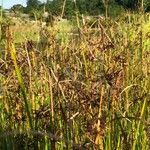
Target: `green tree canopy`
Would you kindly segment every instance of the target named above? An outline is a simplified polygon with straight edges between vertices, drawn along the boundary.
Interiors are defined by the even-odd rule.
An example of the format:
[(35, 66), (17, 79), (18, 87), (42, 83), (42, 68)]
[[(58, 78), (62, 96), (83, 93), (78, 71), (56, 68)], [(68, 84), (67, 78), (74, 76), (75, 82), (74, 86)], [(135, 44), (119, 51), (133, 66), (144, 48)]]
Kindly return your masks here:
[(15, 4), (17, 5), (13, 5), (10, 10), (16, 13), (19, 12), (23, 13), (24, 11), (24, 7), (20, 4)]
[(33, 10), (38, 9), (41, 3), (39, 0), (27, 0), (27, 8), (26, 6), (27, 11), (29, 11)]

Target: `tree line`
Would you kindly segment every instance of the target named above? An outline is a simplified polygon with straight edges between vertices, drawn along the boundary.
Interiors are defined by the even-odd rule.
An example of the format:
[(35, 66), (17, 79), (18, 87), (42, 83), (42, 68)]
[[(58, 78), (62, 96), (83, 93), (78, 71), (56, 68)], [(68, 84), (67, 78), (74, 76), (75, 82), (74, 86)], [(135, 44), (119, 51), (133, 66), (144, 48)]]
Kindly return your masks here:
[(66, 17), (74, 16), (77, 12), (81, 14), (90, 15), (96, 15), (108, 13), (105, 15), (110, 15), (108, 16), (114, 15), (118, 15), (122, 12), (127, 10), (128, 11), (137, 11), (149, 12), (150, 10), (150, 0), (91, 0), (47, 0), (47, 2), (43, 3), (41, 1), (37, 0), (27, 0), (27, 6), (25, 7), (19, 4), (15, 5), (11, 8), (12, 11), (16, 11), (26, 13), (31, 15), (31, 16), (35, 15), (40, 16), (43, 12), (48, 12), (53, 15), (62, 15)]

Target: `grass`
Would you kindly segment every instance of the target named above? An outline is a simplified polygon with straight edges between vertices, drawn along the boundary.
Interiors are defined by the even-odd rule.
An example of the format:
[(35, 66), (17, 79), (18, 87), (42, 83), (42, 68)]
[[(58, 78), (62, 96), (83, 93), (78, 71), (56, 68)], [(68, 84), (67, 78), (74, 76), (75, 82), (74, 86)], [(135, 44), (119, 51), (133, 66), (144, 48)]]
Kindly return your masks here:
[[(39, 28), (39, 30), (34, 29), (35, 35), (26, 38), (21, 40), (21, 44), (17, 45), (13, 36), (18, 34), (14, 27), (6, 28), (7, 32), (4, 41), (5, 49), (1, 52), (0, 65), (0, 138), (0, 149), (5, 150), (33, 149), (38, 150), (72, 150), (86, 149), (91, 150), (121, 150), (125, 149), (138, 150), (148, 150), (150, 147), (149, 140), (150, 136), (149, 119), (150, 111), (149, 107), (150, 97), (150, 39), (149, 41), (150, 25), (149, 14), (145, 14), (144, 16), (128, 14), (125, 16), (111, 20), (110, 18), (97, 20), (97, 29), (94, 30), (87, 26), (80, 27), (80, 36), (77, 31), (74, 38), (74, 27), (67, 22), (62, 27), (62, 23), (58, 23), (55, 27), (47, 29)], [(39, 43), (32, 42), (39, 36)], [(66, 29), (69, 25), (69, 30)]]

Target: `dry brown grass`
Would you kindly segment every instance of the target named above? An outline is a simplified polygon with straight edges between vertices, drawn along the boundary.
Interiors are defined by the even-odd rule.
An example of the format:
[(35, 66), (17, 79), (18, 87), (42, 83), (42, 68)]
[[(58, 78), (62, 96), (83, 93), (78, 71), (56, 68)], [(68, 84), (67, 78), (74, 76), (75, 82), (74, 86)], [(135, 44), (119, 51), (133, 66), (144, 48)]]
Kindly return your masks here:
[[(150, 74), (149, 69), (150, 65), (149, 56), (149, 50), (146, 43), (149, 42), (147, 38), (149, 31), (140, 30), (143, 24), (138, 25), (133, 22), (124, 23), (123, 21), (117, 22), (110, 20), (100, 21), (96, 30), (92, 30), (84, 27), (80, 29), (80, 34), (74, 38), (68, 38), (67, 42), (63, 42), (64, 35), (59, 39), (56, 31), (41, 28), (40, 40), (39, 45), (28, 39), (24, 43), (22, 47), (12, 49), (15, 51), (16, 63), (14, 63), (14, 58), (8, 54), (7, 59), (1, 58), (0, 64), (1, 70), (1, 86), (5, 88), (2, 93), (2, 100), (0, 104), (0, 110), (2, 115), (1, 120), (1, 137), (0, 145), (3, 149), (7, 149), (5, 145), (17, 148), (29, 146), (36, 149), (79, 149), (88, 149), (95, 150), (103, 149), (107, 150), (116, 149), (135, 149), (136, 146), (139, 149), (148, 149), (149, 145), (148, 141), (149, 135), (149, 92), (150, 88), (149, 79)], [(10, 42), (14, 47), (14, 42), (6, 39), (6, 46)], [(30, 110), (29, 115), (27, 109), (26, 100)], [(25, 97), (20, 94), (25, 91)], [(13, 33), (18, 29), (17, 25)], [(20, 74), (16, 71), (17, 66)], [(6, 143), (9, 138), (10, 142)], [(148, 20), (145, 24), (149, 24)], [(20, 77), (22, 80), (20, 83)], [(30, 121), (32, 118), (32, 124)]]

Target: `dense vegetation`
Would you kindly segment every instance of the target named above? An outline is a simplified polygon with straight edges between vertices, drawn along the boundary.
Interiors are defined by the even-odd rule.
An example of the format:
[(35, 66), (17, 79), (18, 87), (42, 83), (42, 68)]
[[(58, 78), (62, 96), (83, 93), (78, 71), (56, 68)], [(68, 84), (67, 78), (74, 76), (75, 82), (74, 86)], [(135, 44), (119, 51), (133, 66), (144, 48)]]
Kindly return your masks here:
[[(76, 0), (76, 4), (70, 0), (64, 1), (58, 0), (48, 1), (45, 5), (36, 0), (28, 0), (27, 5), (25, 8), (20, 5), (15, 5), (10, 10), (18, 14), (29, 13), (31, 17), (36, 17), (44, 11), (48, 11), (52, 16), (58, 16), (62, 17), (66, 16), (70, 19), (59, 19), (54, 20), (53, 25), (43, 24), (44, 17), (39, 15), (40, 20), (34, 21), (28, 18), (24, 19), (21, 15), (12, 18), (1, 14), (0, 64), (0, 150), (102, 150), (150, 150), (150, 62), (150, 14), (146, 12), (148, 9), (148, 0), (143, 3), (134, 0), (130, 1), (113, 0), (107, 1), (93, 0), (93, 2), (86, 0)], [(101, 13), (105, 16), (96, 16)], [(84, 14), (85, 20), (80, 15)], [(97, 15), (93, 18), (91, 15)], [(119, 12), (114, 13), (117, 9)], [(113, 14), (110, 10), (114, 10)]]
[(47, 0), (47, 2), (46, 3), (42, 3), (38, 0), (27, 0), (27, 5), (28, 6), (24, 7), (20, 5), (14, 5), (11, 10), (15, 10), (31, 14), (43, 11), (43, 8), (47, 11), (53, 15), (61, 15), (62, 11), (62, 7), (63, 7), (65, 3), (64, 14), (64, 16), (68, 17), (69, 16), (75, 15), (76, 10), (77, 11), (82, 14), (91, 15), (95, 15), (104, 14), (107, 8), (108, 14), (110, 16), (119, 15), (123, 11), (128, 10), (133, 11), (137, 11), (142, 10), (146, 12), (150, 11), (150, 1), (148, 0), (143, 0), (145, 1), (139, 0), (91, 0), (75, 0), (77, 1), (71, 0), (52, 0), (54, 1)]

